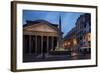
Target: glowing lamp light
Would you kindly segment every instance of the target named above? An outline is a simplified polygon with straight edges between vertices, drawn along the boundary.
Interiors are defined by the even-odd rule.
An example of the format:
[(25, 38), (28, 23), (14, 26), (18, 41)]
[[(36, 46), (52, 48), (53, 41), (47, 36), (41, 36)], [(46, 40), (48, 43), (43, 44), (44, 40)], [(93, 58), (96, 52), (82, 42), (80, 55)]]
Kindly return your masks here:
[(73, 40), (74, 45), (78, 44), (77, 43), (76, 39)]
[(66, 41), (64, 45), (67, 46), (67, 45)]
[(72, 43), (68, 42), (68, 46), (69, 45)]

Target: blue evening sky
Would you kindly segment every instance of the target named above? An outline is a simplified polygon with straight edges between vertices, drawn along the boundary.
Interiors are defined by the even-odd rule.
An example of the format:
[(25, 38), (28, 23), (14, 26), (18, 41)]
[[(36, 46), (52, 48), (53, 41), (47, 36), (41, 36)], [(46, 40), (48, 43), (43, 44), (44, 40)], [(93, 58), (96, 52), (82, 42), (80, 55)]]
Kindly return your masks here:
[(68, 32), (69, 31), (74, 27), (75, 27), (75, 24), (79, 16), (83, 14), (84, 13), (76, 12), (62, 12), (48, 11), (41, 11), (27, 10), (23, 10), (23, 24), (25, 24), (27, 20), (33, 20), (31, 21), (42, 19), (50, 22), (51, 23), (55, 24), (59, 24), (59, 18), (61, 15), (61, 19), (62, 31), (64, 34), (63, 36), (65, 36)]

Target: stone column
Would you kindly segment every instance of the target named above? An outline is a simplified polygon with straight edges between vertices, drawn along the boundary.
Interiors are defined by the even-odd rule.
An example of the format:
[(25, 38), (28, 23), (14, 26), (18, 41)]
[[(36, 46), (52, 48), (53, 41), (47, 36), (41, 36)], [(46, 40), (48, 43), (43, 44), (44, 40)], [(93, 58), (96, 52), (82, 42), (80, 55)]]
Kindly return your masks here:
[(52, 43), (52, 51), (54, 48), (54, 37), (53, 36), (51, 37)]
[(43, 52), (43, 36), (41, 36), (41, 55)]
[(37, 45), (37, 36), (35, 36), (35, 55), (37, 55), (37, 50), (38, 52)]
[(29, 54), (31, 54), (31, 35), (29, 35)]
[(57, 47), (56, 47), (58, 50), (59, 46), (59, 38), (57, 36)]
[(25, 45), (26, 43), (25, 39), (25, 35), (23, 35), (23, 52), (24, 54), (26, 49)]
[(47, 35), (47, 55), (49, 52), (49, 37)]

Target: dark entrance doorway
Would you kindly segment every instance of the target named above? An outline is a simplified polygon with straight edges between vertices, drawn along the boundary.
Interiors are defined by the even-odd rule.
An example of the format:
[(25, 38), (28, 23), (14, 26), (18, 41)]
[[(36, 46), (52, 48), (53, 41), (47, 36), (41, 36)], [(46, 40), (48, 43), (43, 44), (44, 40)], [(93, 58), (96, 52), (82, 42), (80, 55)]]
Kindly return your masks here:
[(37, 36), (37, 54), (41, 54), (41, 36)]
[(44, 54), (47, 53), (47, 37), (45, 35), (43, 38), (43, 52)]

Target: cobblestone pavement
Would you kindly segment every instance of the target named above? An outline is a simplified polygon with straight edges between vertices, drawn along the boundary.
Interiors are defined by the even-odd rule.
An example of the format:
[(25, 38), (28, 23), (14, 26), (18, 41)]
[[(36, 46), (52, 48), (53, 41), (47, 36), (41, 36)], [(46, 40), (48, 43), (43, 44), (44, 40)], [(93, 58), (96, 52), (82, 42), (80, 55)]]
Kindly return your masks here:
[(87, 59), (91, 59), (91, 54), (81, 54), (77, 53), (73, 53), (70, 55), (56, 55), (44, 54), (40, 54), (36, 56), (34, 55), (30, 55), (29, 57), (29, 55), (24, 57), (23, 63), (24, 62), (33, 62), (46, 61), (56, 61), (67, 60), (65, 61), (70, 60), (80, 60)]

